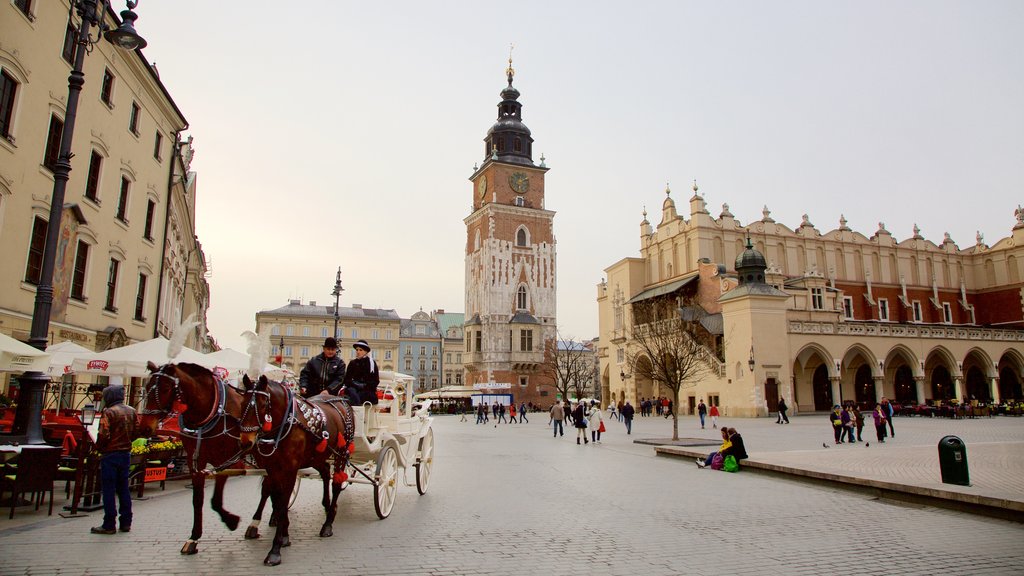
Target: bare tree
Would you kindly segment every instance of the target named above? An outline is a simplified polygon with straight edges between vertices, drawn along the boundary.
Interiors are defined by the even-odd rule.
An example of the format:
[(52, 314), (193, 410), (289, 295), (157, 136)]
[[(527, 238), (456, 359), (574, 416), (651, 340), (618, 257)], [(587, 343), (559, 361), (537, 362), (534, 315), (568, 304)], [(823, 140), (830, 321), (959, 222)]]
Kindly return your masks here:
[(594, 380), (593, 359), (593, 352), (590, 347), (571, 338), (565, 339), (560, 334), (556, 340), (549, 341), (542, 370), (551, 377), (551, 385), (563, 399), (568, 400), (572, 391), (578, 400), (588, 395), (588, 391), (592, 390)]
[(626, 363), (635, 378), (646, 378), (658, 383), (671, 391), (673, 408), (673, 440), (678, 440), (678, 414), (680, 389), (694, 386), (717, 362), (713, 348), (713, 339), (701, 324), (698, 315), (681, 313), (680, 301), (673, 297), (645, 299), (632, 304), (632, 321), (629, 327), (629, 345), (626, 356)]

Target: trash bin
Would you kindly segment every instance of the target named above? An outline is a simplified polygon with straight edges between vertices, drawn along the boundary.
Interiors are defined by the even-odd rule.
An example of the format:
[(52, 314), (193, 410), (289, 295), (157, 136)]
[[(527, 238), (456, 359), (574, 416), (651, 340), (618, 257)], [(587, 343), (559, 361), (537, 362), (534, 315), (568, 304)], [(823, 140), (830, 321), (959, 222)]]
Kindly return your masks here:
[(965, 443), (958, 437), (950, 435), (942, 438), (938, 445), (942, 483), (954, 484), (966, 486), (970, 485)]

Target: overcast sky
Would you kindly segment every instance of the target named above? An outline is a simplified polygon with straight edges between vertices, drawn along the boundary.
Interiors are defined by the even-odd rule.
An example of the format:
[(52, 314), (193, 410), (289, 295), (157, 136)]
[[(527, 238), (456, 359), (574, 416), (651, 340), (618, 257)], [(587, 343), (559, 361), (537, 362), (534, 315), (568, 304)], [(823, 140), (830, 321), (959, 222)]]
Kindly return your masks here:
[(406, 319), (418, 310), (464, 311), (464, 223), (471, 210), (473, 164), (483, 161), (483, 139), (494, 119), (511, 42), (525, 124), (533, 131), (535, 159), (547, 158), (546, 207), (554, 211), (558, 256), (558, 323), (563, 337), (589, 338), (597, 336), (596, 285), (614, 261), (639, 254), (639, 225), (645, 205), (657, 224), (667, 182), (683, 215), (695, 179), (716, 217), (725, 202), (743, 225), (759, 218), (766, 203), (777, 221), (796, 228), (805, 212), (822, 233), (836, 228), (843, 213), (854, 230), (871, 236), (882, 220), (899, 241), (910, 237), (915, 223), (937, 244), (948, 230), (961, 249), (973, 245), (978, 230), (990, 245), (1009, 234), (1024, 186), (1024, 1), (593, 2), (414, 2), (145, 0), (138, 8), (137, 30), (150, 42), (145, 52), (191, 125), (198, 182), (197, 232), (212, 267), (209, 329), (221, 345), (245, 350), (239, 333), (254, 328), (255, 312), (284, 305), (293, 297), (328, 304), (338, 265), (343, 275), (342, 305), (393, 308)]

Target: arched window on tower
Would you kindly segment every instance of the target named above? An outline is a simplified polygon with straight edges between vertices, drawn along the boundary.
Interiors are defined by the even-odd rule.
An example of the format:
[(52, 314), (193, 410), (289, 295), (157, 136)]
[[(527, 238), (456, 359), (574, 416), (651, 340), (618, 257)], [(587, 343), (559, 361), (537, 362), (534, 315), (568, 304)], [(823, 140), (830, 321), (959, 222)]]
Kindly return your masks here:
[(514, 143), (514, 152), (518, 152), (517, 153), (522, 151), (522, 143), (520, 138), (515, 138)]
[(520, 286), (517, 291), (517, 298), (516, 305), (518, 310), (527, 310), (527, 295), (525, 286)]
[(528, 244), (528, 236), (527, 231), (525, 227), (520, 227), (516, 233), (516, 246), (521, 247), (526, 247)]

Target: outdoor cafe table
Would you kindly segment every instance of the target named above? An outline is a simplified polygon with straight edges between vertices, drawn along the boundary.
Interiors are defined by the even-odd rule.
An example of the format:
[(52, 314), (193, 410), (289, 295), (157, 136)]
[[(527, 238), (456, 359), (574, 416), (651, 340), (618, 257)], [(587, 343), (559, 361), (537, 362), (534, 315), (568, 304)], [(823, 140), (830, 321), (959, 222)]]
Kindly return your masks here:
[[(35, 449), (42, 450), (60, 450), (60, 448), (44, 444), (17, 445), (11, 444), (2, 444), (0, 447), (0, 469), (6, 468), (7, 462), (11, 461), (21, 454), (23, 450), (31, 450)], [(22, 506), (31, 504), (32, 502), (23, 498), (17, 505)], [(0, 501), (0, 507), (9, 506), (11, 500)], [(6, 473), (5, 469), (2, 473)]]

